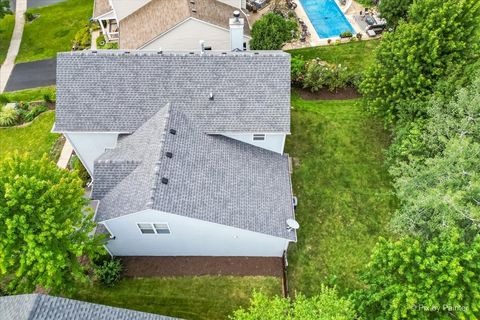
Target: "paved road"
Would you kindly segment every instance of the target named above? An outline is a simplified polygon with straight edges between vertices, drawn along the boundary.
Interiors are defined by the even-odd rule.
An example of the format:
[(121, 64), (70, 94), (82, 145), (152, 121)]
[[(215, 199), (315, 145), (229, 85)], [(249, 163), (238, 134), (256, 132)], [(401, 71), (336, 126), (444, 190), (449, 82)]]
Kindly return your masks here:
[(17, 64), (16, 64), (8, 81), (5, 90), (5, 92), (45, 86), (54, 85), (56, 81), (56, 58), (50, 59)]
[[(27, 8), (33, 8), (45, 6), (58, 3), (66, 0), (28, 0), (27, 3)], [(12, 12), (13, 11), (15, 11), (16, 0), (10, 0), (10, 4)]]

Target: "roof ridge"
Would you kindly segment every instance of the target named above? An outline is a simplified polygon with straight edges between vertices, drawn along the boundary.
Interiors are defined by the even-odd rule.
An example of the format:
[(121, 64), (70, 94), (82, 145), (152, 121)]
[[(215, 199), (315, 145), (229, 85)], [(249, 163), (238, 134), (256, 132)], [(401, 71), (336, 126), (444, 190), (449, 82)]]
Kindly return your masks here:
[(147, 201), (145, 205), (146, 208), (151, 209), (153, 208), (155, 198), (155, 194), (160, 175), (161, 158), (165, 144), (165, 140), (167, 128), (167, 125), (169, 121), (171, 108), (171, 103), (169, 102), (164, 106), (168, 109), (164, 118), (164, 129), (160, 138), (161, 146), (159, 154), (156, 162), (153, 169), (154, 175), (153, 183), (149, 189), (150, 194)]

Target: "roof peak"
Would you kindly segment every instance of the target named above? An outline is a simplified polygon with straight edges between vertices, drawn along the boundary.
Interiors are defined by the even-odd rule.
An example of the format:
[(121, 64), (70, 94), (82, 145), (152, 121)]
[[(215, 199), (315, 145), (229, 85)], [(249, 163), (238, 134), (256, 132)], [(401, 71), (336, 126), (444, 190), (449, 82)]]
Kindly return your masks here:
[(200, 50), (186, 51), (170, 51), (156, 50), (158, 51), (150, 50), (88, 50), (80, 51), (62, 52), (58, 53), (58, 56), (66, 56), (70, 55), (79, 56), (172, 56), (176, 57), (183, 56), (181, 57), (192, 56), (200, 57), (237, 56), (246, 56), (250, 57), (255, 56), (270, 56), (268, 57), (277, 56), (289, 56), (289, 53), (279, 50), (246, 51), (229, 51), (209, 50), (203, 52)]

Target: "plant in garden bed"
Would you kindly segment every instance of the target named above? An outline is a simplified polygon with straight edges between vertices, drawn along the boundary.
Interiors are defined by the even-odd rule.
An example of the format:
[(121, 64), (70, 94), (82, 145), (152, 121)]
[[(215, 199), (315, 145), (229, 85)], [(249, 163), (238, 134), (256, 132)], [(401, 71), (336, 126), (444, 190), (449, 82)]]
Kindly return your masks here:
[(0, 127), (6, 127), (15, 125), (18, 121), (19, 115), (16, 109), (7, 105), (0, 107)]
[(117, 259), (104, 260), (100, 265), (95, 266), (94, 273), (96, 280), (106, 286), (112, 286), (120, 280), (121, 274), (123, 267), (121, 261)]
[(74, 38), (72, 42), (72, 50), (82, 50), (90, 48), (91, 44), (91, 34), (90, 32), (91, 28), (90, 23), (82, 28), (76, 33)]
[(341, 38), (349, 38), (353, 37), (353, 36), (352, 32), (348, 31), (344, 31), (346, 32), (342, 32), (340, 35)]
[(118, 43), (116, 42), (107, 42), (104, 35), (100, 35), (96, 40), (97, 48), (100, 49), (118, 49)]

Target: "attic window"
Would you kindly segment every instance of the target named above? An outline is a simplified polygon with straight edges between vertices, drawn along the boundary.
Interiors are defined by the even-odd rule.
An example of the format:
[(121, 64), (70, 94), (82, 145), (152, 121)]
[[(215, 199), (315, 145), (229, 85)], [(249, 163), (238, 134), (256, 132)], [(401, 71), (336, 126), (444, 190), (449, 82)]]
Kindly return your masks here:
[(137, 225), (139, 229), (142, 234), (170, 234), (171, 232), (168, 223), (137, 223)]
[(153, 228), (152, 224), (148, 223), (137, 223), (137, 225), (140, 230), (142, 234), (155, 234), (154, 228)]
[(266, 137), (266, 135), (264, 134), (253, 134), (253, 141), (264, 141)]

